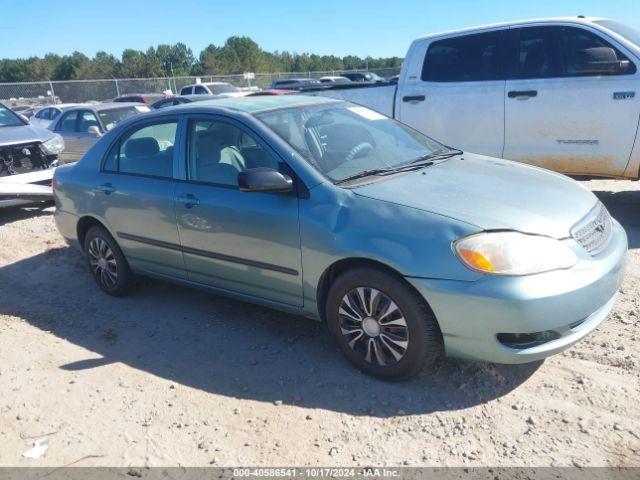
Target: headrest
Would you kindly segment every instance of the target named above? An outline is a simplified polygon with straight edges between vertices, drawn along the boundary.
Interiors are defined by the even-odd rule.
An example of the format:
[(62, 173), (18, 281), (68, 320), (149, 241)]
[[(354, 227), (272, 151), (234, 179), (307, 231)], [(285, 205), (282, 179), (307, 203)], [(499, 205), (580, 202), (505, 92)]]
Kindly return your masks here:
[(152, 137), (142, 137), (144, 138), (130, 139), (125, 144), (125, 156), (129, 158), (136, 158), (149, 157), (155, 155), (159, 152), (159, 145), (156, 139)]
[(291, 136), (291, 130), (290, 125), (287, 121), (282, 123), (270, 125), (270, 128), (284, 140), (289, 143)]

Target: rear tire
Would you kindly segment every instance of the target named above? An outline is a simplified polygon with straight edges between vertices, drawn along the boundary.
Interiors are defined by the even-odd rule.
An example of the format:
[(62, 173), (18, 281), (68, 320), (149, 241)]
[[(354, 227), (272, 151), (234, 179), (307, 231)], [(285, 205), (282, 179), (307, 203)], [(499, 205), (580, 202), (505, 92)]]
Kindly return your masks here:
[(104, 227), (98, 226), (93, 226), (88, 231), (85, 237), (84, 244), (85, 259), (90, 272), (99, 287), (107, 294), (118, 297), (127, 294), (131, 291), (134, 277), (124, 256), (118, 244)]
[(385, 380), (398, 381), (407, 379), (417, 374), (425, 364), (433, 364), (443, 350), (442, 336), (436, 319), (425, 301), (400, 278), (379, 269), (365, 267), (347, 271), (335, 279), (328, 293), (326, 308), (327, 326), (339, 347), (348, 360), (365, 373)]

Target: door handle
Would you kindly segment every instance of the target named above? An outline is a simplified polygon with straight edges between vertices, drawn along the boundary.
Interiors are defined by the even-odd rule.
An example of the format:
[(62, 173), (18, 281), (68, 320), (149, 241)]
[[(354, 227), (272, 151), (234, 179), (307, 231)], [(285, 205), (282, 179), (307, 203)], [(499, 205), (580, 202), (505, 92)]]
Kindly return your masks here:
[(406, 103), (415, 103), (420, 102), (425, 100), (425, 95), (414, 95), (412, 96), (406, 96), (402, 97), (402, 101)]
[(117, 190), (115, 188), (110, 182), (107, 182), (97, 187), (97, 190), (102, 192), (107, 195), (109, 195)]
[(538, 93), (536, 90), (528, 90), (524, 91), (509, 91), (508, 94), (508, 98), (527, 98), (536, 97)]
[(200, 204), (199, 200), (192, 194), (187, 194), (184, 196), (178, 196), (177, 199), (180, 202), (184, 204), (185, 208), (189, 209)]

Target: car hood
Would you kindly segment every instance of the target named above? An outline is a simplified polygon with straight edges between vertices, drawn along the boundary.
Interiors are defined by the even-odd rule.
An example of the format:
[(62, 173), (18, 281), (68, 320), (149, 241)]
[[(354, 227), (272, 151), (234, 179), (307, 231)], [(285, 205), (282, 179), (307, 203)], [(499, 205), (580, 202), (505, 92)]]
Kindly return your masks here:
[(420, 170), (401, 174), (353, 189), (354, 194), (423, 210), (457, 219), (476, 226), (484, 230), (501, 230), (506, 229), (561, 238), (570, 236), (570, 228), (591, 210), (597, 202), (597, 198), (588, 190), (570, 178), (547, 170), (489, 157), (466, 153)]
[(5, 127), (0, 127), (0, 146), (37, 142), (43, 142), (51, 138), (54, 134), (50, 130), (32, 125), (28, 125)]

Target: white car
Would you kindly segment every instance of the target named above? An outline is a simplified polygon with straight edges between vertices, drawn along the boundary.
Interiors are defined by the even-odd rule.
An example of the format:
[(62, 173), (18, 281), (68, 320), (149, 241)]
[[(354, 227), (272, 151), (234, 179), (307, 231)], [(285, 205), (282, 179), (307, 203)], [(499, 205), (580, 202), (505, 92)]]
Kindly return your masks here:
[(43, 106), (35, 109), (33, 115), (29, 118), (29, 122), (33, 125), (44, 128), (48, 128), (52, 121), (58, 117), (62, 112), (69, 108), (80, 105), (76, 103), (69, 103), (65, 104), (60, 104)]
[(191, 95), (215, 95), (225, 97), (240, 97), (248, 95), (251, 91), (245, 91), (226, 82), (208, 82), (204, 83), (199, 83), (187, 85), (180, 89), (180, 96)]
[(504, 23), (431, 35), (414, 40), (407, 52), (397, 85), (372, 85), (365, 88), (326, 90), (314, 94), (331, 96), (355, 102), (397, 119), (443, 143), (476, 153), (532, 164), (567, 174), (592, 175), (637, 179), (640, 175), (640, 139), (636, 139), (640, 110), (640, 32), (617, 21), (580, 16)]
[(345, 77), (341, 76), (324, 76), (320, 78), (319, 77), (319, 81), (324, 84), (341, 84), (352, 83), (351, 80)]
[(65, 146), (63, 139), (60, 135), (29, 123), (20, 115), (0, 103), (0, 207), (16, 206), (52, 200), (51, 182), (53, 175), (53, 169), (57, 165), (60, 153), (64, 150)]

